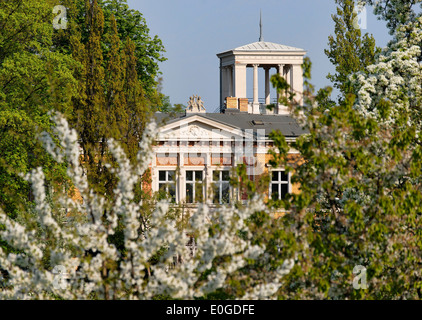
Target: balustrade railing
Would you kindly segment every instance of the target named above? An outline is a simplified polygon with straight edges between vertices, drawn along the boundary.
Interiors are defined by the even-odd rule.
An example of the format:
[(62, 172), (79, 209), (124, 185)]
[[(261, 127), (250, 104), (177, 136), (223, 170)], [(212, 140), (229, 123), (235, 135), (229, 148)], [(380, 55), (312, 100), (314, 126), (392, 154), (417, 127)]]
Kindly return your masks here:
[[(264, 98), (258, 98), (259, 105), (260, 104), (265, 104), (265, 100), (267, 99)], [(274, 104), (277, 103), (277, 98), (274, 98), (270, 99), (270, 104)], [(248, 102), (251, 103), (253, 103), (253, 98), (248, 98)]]

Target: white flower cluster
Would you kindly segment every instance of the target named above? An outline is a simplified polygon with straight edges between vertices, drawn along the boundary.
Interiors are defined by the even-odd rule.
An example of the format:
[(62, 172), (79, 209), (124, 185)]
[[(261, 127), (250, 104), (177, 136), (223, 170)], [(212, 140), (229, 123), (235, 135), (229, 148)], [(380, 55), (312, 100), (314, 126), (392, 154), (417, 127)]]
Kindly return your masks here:
[[(363, 114), (374, 117), (387, 123), (394, 122), (394, 116), (403, 112), (410, 113), (414, 112), (416, 117), (420, 117), (415, 107), (420, 104), (422, 96), (422, 66), (420, 63), (422, 59), (421, 53), (422, 35), (422, 17), (415, 21), (399, 27), (395, 34), (395, 38), (383, 51), (378, 58), (376, 64), (367, 67), (368, 75), (362, 73), (351, 75), (351, 79), (358, 90), (358, 100), (356, 106)], [(387, 116), (379, 111), (378, 106), (381, 99), (392, 103), (393, 111)]]
[[(116, 142), (110, 139), (109, 148), (119, 165), (114, 171), (118, 179), (111, 204), (90, 189), (80, 163), (80, 156), (76, 132), (69, 128), (67, 121), (62, 116), (54, 116), (55, 132), (60, 143), (58, 148), (48, 134), (41, 136), (47, 149), (57, 161), (66, 161), (68, 167), (67, 174), (83, 197), (83, 205), (66, 195), (52, 205), (46, 199), (43, 170), (39, 167), (26, 177), (33, 187), (36, 206), (36, 216), (28, 215), (26, 222), (19, 224), (0, 211), (0, 236), (13, 250), (0, 250), (0, 268), (8, 273), (0, 288), (0, 299), (46, 299), (60, 297), (66, 299), (149, 299), (161, 294), (174, 298), (192, 299), (225, 287), (227, 278), (247, 265), (252, 260), (266, 259), (265, 246), (251, 245), (252, 235), (245, 222), (256, 212), (266, 210), (262, 200), (256, 197), (245, 210), (226, 207), (221, 209), (213, 219), (217, 227), (212, 233), (204, 218), (209, 214), (209, 208), (202, 204), (191, 217), (189, 230), (180, 230), (176, 222), (167, 217), (171, 205), (167, 202), (158, 202), (145, 223), (141, 223), (142, 203), (134, 202), (134, 186), (148, 167), (152, 155), (151, 146), (156, 128), (154, 122), (146, 127), (138, 158), (138, 165), (134, 167)], [(257, 278), (246, 292), (245, 299), (264, 299), (273, 297), (282, 283), (282, 277), (290, 271), (295, 263), (287, 259), (283, 265)], [(83, 217), (84, 223), (69, 221), (65, 224), (59, 223), (53, 206), (62, 206), (67, 209), (71, 208)], [(195, 235), (196, 250), (192, 253), (186, 245), (190, 240), (188, 234)], [(175, 256), (183, 256), (184, 262), (172, 268), (168, 268)], [(117, 247), (110, 239), (118, 233), (122, 234), (123, 243)], [(157, 263), (151, 263), (152, 257), (160, 256)], [(211, 271), (204, 282), (202, 274)]]

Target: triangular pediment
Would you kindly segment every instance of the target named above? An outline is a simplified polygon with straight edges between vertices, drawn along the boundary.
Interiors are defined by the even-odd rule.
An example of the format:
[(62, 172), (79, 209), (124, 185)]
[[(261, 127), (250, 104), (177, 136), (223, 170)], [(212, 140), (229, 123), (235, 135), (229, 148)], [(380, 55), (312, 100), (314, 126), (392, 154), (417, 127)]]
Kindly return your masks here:
[(230, 125), (197, 115), (173, 121), (159, 128), (158, 139), (161, 140), (209, 140), (214, 139), (229, 140), (235, 138), (252, 137), (252, 133)]

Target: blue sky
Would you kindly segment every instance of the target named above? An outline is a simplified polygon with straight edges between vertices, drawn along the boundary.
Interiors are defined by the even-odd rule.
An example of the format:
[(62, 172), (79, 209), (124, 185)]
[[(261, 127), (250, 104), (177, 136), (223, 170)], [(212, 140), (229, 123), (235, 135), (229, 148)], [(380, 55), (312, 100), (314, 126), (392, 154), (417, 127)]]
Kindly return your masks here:
[[(317, 89), (331, 84), (325, 77), (329, 72), (334, 73), (334, 68), (324, 53), (328, 42), (328, 36), (334, 33), (334, 25), (331, 16), (336, 10), (335, 0), (187, 0), (128, 0), (128, 5), (142, 13), (150, 30), (150, 35), (157, 35), (162, 40), (166, 50), (164, 55), (168, 60), (160, 64), (163, 81), (163, 93), (169, 96), (171, 104), (180, 103), (186, 105), (191, 95), (196, 94), (201, 95), (208, 112), (214, 111), (219, 105), (219, 60), (215, 54), (257, 41), (259, 37), (259, 16), (262, 9), (263, 31), (264, 40), (305, 49), (313, 64), (312, 73), (312, 81)], [(384, 21), (378, 21), (372, 13), (372, 8), (368, 7), (367, 14), (367, 29), (362, 31), (374, 34), (378, 46), (384, 47), (390, 39)], [(264, 97), (263, 70), (259, 74), (259, 95)], [(248, 70), (248, 96), (252, 96), (252, 70)], [(273, 88), (270, 96), (275, 97)]]

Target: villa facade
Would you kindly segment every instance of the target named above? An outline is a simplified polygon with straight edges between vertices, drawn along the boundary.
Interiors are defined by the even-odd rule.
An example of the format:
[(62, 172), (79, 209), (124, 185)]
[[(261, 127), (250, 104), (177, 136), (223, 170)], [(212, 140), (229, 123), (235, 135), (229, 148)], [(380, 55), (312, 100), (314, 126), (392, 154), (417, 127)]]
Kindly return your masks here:
[[(276, 101), (271, 111), (267, 107), (271, 102), (269, 85), (270, 73), (272, 68), (289, 83), (298, 103), (302, 103), (303, 82), (302, 71), (303, 57), (306, 52), (302, 49), (261, 41), (253, 43), (217, 54), (220, 61), (220, 104), (218, 113), (207, 112), (200, 97), (196, 96), (191, 97), (185, 113), (173, 115), (162, 113), (155, 114), (159, 129), (157, 143), (154, 148), (155, 157), (150, 167), (151, 173), (151, 191), (165, 191), (174, 203), (181, 204), (194, 208), (199, 202), (206, 202), (212, 206), (223, 205), (245, 200), (245, 195), (230, 186), (229, 181), (234, 167), (245, 163), (250, 180), (257, 181), (269, 173), (271, 179), (265, 196), (279, 198), (287, 193), (298, 192), (298, 187), (292, 184), (290, 175), (282, 168), (272, 168), (268, 165), (270, 158), (269, 149), (274, 147), (273, 142), (269, 137), (270, 131), (279, 130), (285, 137), (287, 142), (292, 143), (305, 132), (291, 116), (287, 108)], [(253, 97), (249, 99), (246, 95), (246, 68), (253, 68)], [(265, 98), (258, 97), (258, 68), (265, 68)], [(298, 152), (291, 147), (289, 156), (295, 162), (299, 156)]]

